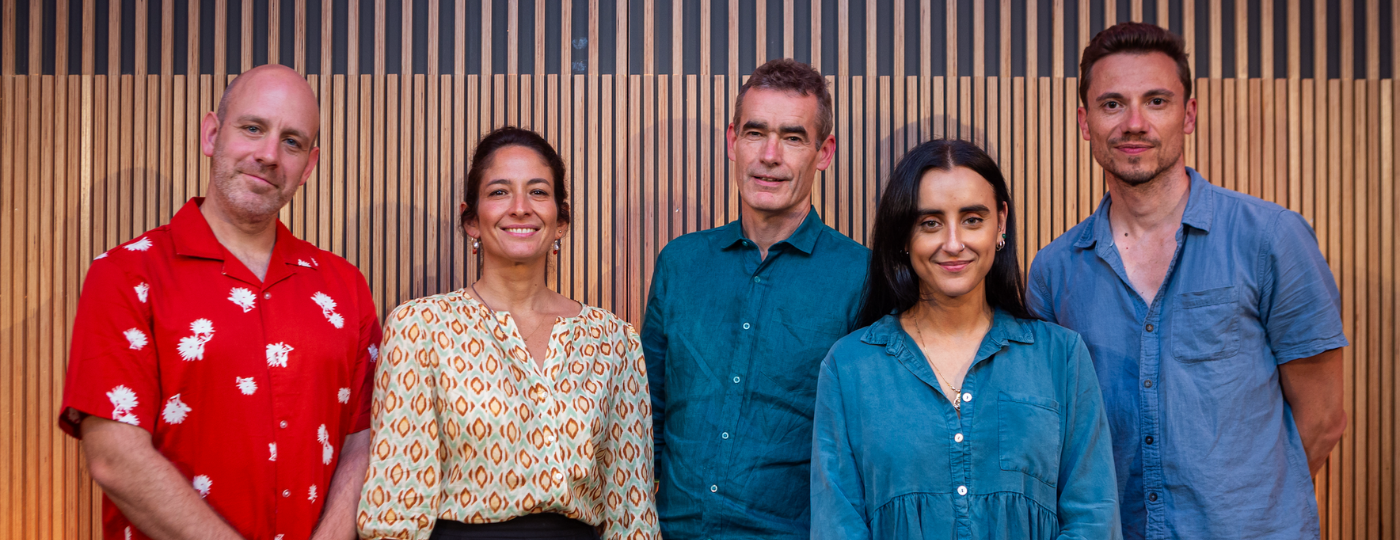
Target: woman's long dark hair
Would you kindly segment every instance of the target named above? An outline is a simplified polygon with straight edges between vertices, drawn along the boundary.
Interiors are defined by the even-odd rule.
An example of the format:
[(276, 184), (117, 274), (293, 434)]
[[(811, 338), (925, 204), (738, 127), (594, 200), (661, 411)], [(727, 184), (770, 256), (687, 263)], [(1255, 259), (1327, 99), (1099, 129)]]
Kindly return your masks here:
[(993, 187), (997, 204), (1007, 207), (1005, 247), (996, 252), (993, 264), (986, 278), (986, 300), (992, 306), (1019, 318), (1032, 318), (1025, 306), (1023, 284), (1017, 256), (1016, 219), (1005, 180), (996, 163), (976, 145), (966, 141), (945, 139), (926, 142), (908, 152), (895, 167), (878, 206), (871, 235), (871, 258), (857, 326), (868, 326), (887, 314), (903, 312), (915, 306), (921, 298), (919, 279), (911, 264), (910, 255), (905, 252), (919, 214), (919, 193), (923, 175), (931, 169), (951, 170), (957, 167), (965, 167), (977, 173)]

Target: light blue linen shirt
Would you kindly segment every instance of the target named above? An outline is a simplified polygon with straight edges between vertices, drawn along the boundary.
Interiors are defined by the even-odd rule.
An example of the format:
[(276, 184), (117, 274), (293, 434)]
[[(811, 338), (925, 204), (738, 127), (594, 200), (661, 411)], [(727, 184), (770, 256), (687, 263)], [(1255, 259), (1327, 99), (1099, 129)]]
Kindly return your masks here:
[(1115, 539), (1120, 537), (1111, 441), (1098, 385), (1086, 347), (1076, 333), (1042, 321), (1018, 319), (998, 309), (961, 387), (961, 416), (941, 391), (940, 384), (921, 351), (892, 314), (836, 342), (822, 365), (818, 384), (812, 456), (812, 534), (817, 539)]
[(1278, 365), (1347, 345), (1339, 314), (1339, 293), (1312, 231), (1300, 215), (1272, 203), (1211, 185), (1194, 170), (1188, 169), (1191, 184), (1174, 255), (1164, 281), (1150, 305), (1133, 289), (1115, 245), (1108, 217), (1112, 201), (1107, 193), (1095, 213), (1038, 253), (1029, 272), (1028, 304), (1034, 314), (1080, 333), (1089, 347), (1103, 392), (1112, 431), (1125, 539), (1318, 538), (1319, 521), (1307, 459), (1278, 378)]

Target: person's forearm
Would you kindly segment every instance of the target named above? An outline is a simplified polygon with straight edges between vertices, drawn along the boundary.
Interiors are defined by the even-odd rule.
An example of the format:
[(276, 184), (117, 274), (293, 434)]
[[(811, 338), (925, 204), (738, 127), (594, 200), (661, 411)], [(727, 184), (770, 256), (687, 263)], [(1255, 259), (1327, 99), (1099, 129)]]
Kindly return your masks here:
[(1314, 475), (1325, 465), (1330, 453), (1344, 435), (1347, 419), (1343, 398), (1343, 370), (1341, 349), (1333, 349), (1311, 357), (1292, 360), (1279, 366), (1279, 381), (1285, 397), (1291, 407), (1294, 421), (1307, 457), (1310, 471)]
[(335, 471), (320, 520), (312, 537), (315, 540), (352, 539), (357, 537), (355, 515), (369, 462), (370, 429), (348, 435), (342, 450), (342, 454)]
[(1342, 438), (1347, 420), (1345, 411), (1340, 409), (1322, 414), (1306, 409), (1294, 409), (1294, 418), (1308, 461), (1310, 473), (1314, 475), (1325, 465), (1331, 452)]
[(128, 520), (145, 535), (157, 539), (241, 539), (240, 535), (204, 501), (188, 480), (163, 456), (150, 445), (149, 436), (141, 429), (101, 419), (89, 418), (83, 422), (83, 445), (92, 477)]

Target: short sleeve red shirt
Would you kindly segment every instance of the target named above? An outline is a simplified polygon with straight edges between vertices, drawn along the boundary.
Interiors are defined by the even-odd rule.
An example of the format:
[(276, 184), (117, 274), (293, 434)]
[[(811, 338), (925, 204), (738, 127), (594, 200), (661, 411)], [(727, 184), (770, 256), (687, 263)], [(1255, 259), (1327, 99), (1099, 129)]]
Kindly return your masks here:
[[(154, 446), (190, 481), (193, 488), (246, 539), (291, 540), (309, 537), (318, 521), (345, 436), (368, 428), (373, 367), (381, 334), (370, 292), (361, 273), (345, 260), (292, 236), (279, 221), (274, 249), (265, 279), (259, 280), (218, 242), (200, 211), (201, 198), (193, 198), (167, 223), (109, 251), (94, 261), (85, 280), (76, 317), (59, 427), (76, 438), (83, 413), (137, 426), (151, 433)], [(109, 539), (144, 538), (110, 501), (104, 498), (104, 536)]]

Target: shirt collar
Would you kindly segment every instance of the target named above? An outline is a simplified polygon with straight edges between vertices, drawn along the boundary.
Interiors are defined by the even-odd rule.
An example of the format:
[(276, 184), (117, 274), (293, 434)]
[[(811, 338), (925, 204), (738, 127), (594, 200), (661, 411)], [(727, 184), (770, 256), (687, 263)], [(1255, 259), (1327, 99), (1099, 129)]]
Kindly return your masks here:
[[(225, 261), (227, 252), (219, 242), (199, 208), (204, 203), (205, 197), (192, 197), (171, 219), (169, 227), (177, 255)], [(306, 268), (319, 268), (315, 257), (318, 251), (313, 246), (294, 237), (283, 223), (278, 219), (272, 263), (282, 262), (289, 266), (298, 266)]]
[[(1209, 183), (1194, 169), (1187, 167), (1186, 169), (1190, 183), (1188, 199), (1181, 223), (1208, 233), (1214, 217), (1214, 194)], [(1111, 193), (1105, 192), (1098, 207), (1088, 220), (1089, 222), (1073, 245), (1080, 249), (1092, 247), (1098, 242), (1102, 242), (1106, 245), (1112, 245), (1112, 233), (1108, 215), (1111, 204)]]
[[(774, 244), (774, 246), (785, 243), (806, 254), (811, 254), (823, 225), (820, 217), (813, 207), (809, 207), (809, 212), (796, 230), (786, 239)], [(722, 249), (728, 249), (737, 244), (748, 245), (753, 243), (747, 239), (742, 228), (742, 219), (731, 221), (720, 229), (718, 238)]]
[[(977, 360), (984, 359), (1011, 342), (1030, 344), (1034, 342), (1033, 332), (1027, 324), (1001, 309), (995, 308), (993, 316), (992, 326), (984, 337), (977, 356)], [(906, 349), (915, 346), (907, 342), (908, 334), (901, 328), (897, 315), (891, 314), (883, 317), (866, 329), (860, 340), (871, 345), (884, 345), (888, 355), (898, 356)]]

